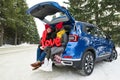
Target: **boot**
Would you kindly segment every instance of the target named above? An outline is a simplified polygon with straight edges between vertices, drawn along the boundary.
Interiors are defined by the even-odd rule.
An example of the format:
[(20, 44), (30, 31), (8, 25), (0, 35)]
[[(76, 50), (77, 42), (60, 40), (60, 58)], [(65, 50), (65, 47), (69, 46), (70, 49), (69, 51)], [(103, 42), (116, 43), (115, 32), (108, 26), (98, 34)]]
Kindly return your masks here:
[(36, 67), (41, 65), (40, 61), (38, 61), (36, 62), (31, 64), (32, 67)]
[(44, 63), (40, 68), (40, 70), (43, 70), (47, 67), (48, 63), (48, 59), (46, 58), (45, 57)]
[(47, 70), (48, 71), (52, 71), (52, 63), (53, 63), (51, 59), (49, 59)]
[(61, 57), (59, 55), (55, 55), (54, 58), (54, 59), (57, 63), (61, 63)]
[(38, 67), (34, 67), (32, 70), (36, 70), (41, 66), (36, 66)]
[(52, 71), (52, 60), (50, 58), (49, 61), (47, 65), (48, 66), (46, 66), (41, 70), (46, 71)]
[(31, 66), (34, 68), (31, 70), (35, 70), (39, 68), (44, 62), (37, 61), (37, 62), (31, 64)]

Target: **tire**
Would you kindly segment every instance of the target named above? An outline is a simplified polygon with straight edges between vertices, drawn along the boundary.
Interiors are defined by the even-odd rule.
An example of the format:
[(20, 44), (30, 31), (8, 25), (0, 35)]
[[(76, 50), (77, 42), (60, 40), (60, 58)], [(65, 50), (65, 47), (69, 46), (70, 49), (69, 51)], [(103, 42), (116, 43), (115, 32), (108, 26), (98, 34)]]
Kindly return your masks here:
[(112, 54), (113, 52), (112, 58), (113, 56), (113, 60), (116, 60), (118, 56), (116, 49), (113, 49)]
[(116, 50), (115, 47), (112, 51), (112, 52), (108, 60), (110, 62), (117, 59), (118, 55)]
[(86, 51), (82, 58), (81, 63), (81, 67), (82, 67), (80, 71), (79, 71), (81, 75), (86, 76), (90, 75), (93, 71), (94, 67), (95, 60), (94, 59), (94, 55), (91, 51), (87, 51), (87, 53)]

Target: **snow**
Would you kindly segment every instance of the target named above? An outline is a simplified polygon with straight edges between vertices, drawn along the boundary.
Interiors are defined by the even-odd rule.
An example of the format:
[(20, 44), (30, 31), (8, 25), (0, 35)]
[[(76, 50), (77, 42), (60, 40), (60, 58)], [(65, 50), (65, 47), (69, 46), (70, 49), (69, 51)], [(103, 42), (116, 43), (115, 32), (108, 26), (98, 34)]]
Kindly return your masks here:
[(19, 45), (15, 45), (5, 44), (2, 46), (0, 46), (0, 48), (8, 48), (13, 47), (26, 46), (30, 46), (30, 44), (28, 43), (23, 43)]
[[(33, 45), (25, 43), (20, 45), (15, 46), (7, 45), (2, 46), (2, 48), (0, 48), (0, 53), (4, 53), (4, 54), (0, 54), (0, 80), (119, 80), (120, 70), (120, 47), (117, 47), (116, 49), (119, 55), (117, 60), (110, 62), (104, 62), (104, 61), (96, 63), (93, 73), (89, 76), (81, 76), (74, 68), (70, 67), (61, 66), (53, 67), (53, 71), (51, 72), (46, 72), (42, 71), (39, 69), (35, 71), (32, 71), (31, 68), (30, 64), (35, 61), (36, 57), (36, 51), (37, 45)], [(5, 54), (6, 52), (8, 54)]]
[(120, 55), (120, 47), (117, 47), (116, 50), (117, 50), (119, 57)]

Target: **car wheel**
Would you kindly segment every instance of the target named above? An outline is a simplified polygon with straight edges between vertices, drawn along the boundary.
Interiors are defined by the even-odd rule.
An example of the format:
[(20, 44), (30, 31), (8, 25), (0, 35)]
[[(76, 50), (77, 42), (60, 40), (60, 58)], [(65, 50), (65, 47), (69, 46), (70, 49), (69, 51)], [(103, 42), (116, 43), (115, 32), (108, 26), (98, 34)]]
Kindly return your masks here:
[(86, 76), (91, 74), (93, 72), (94, 66), (94, 56), (92, 52), (91, 51), (87, 51), (87, 53), (86, 51), (82, 58), (81, 65), (82, 67), (80, 71), (79, 71), (81, 75), (82, 75)]
[(106, 60), (104, 61), (113, 62), (111, 61), (116, 60), (118, 55), (116, 50), (115, 47), (112, 51), (112, 52), (109, 58)]
[(112, 56), (114, 61), (115, 60), (116, 60), (118, 56), (116, 49), (113, 49)]
[(111, 61), (116, 60), (118, 55), (116, 50), (115, 47), (112, 51), (112, 53), (110, 57), (110, 59)]

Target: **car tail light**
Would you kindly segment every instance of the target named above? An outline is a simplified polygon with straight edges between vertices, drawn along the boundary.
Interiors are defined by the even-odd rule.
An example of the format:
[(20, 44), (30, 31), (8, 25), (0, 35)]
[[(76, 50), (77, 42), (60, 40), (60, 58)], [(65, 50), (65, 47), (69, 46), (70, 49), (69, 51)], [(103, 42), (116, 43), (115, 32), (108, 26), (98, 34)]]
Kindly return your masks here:
[(72, 58), (72, 56), (64, 56), (64, 58)]
[(74, 34), (73, 35), (69, 35), (69, 41), (72, 42), (77, 42), (79, 37), (78, 35)]

